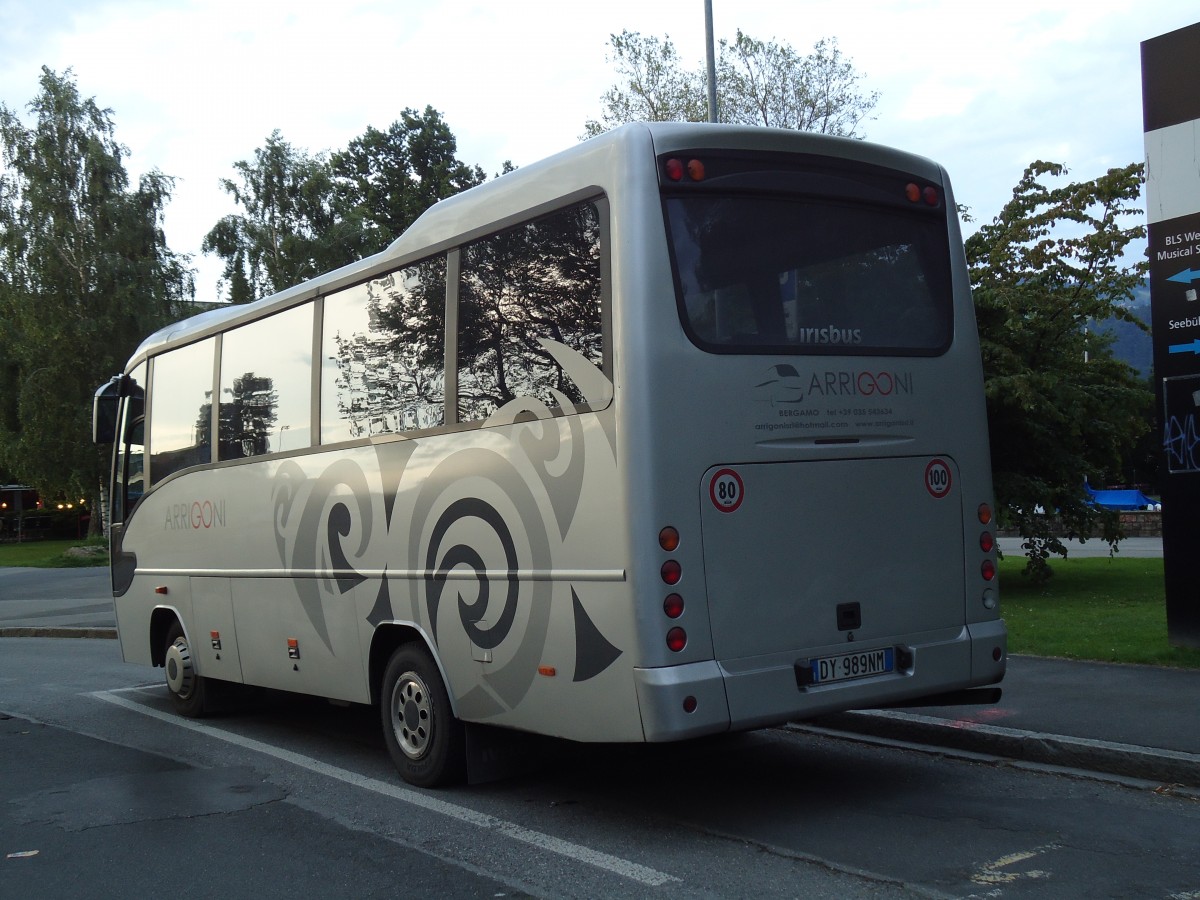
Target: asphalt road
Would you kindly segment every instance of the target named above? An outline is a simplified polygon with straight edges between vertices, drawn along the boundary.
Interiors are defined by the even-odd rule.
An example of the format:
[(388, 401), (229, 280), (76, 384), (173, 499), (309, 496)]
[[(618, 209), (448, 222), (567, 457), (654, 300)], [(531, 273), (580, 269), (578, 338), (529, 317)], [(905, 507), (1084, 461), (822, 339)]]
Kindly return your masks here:
[(33, 626), (44, 628), (113, 628), (116, 623), (108, 567), (56, 569), (0, 567), (0, 627)]
[(660, 746), (577, 745), (550, 741), (531, 771), (498, 782), (430, 792), (403, 786), (390, 766), (373, 710), (277, 696), (202, 722), (181, 719), (170, 710), (158, 670), (121, 664), (112, 642), (3, 637), (0, 652), (0, 882), (12, 897), (140, 896), (167, 891), (202, 897), (638, 897), (987, 898), (1195, 897), (1200, 886), (1195, 857), (1200, 805), (1172, 790), (1002, 764), (991, 758), (882, 743), (864, 743), (780, 729)]
[[(1164, 555), (1162, 538), (1127, 538), (1119, 543), (1115, 556), (1119, 558), (1160, 558)], [(1068, 558), (1106, 557), (1110, 555), (1110, 547), (1101, 540), (1093, 539), (1082, 543), (1077, 541), (1067, 542)], [(998, 541), (999, 549), (1006, 555), (1024, 555), (1021, 545), (1022, 539), (1001, 537)]]

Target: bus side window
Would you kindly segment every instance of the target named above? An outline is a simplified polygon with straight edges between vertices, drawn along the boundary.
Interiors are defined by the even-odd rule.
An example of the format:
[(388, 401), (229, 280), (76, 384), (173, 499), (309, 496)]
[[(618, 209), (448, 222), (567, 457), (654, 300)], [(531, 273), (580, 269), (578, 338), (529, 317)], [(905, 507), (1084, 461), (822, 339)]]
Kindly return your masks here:
[(259, 456), (267, 453), (308, 448), (310, 444), (311, 418), (311, 354), (314, 304), (308, 303), (228, 331), (222, 342), (218, 437), (219, 459), (226, 460)]
[(112, 522), (122, 523), (144, 493), (145, 445), (144, 433), (145, 421), (144, 417), (145, 407), (144, 388), (147, 365), (143, 362), (135, 369), (130, 378), (131, 386), (123, 402), (122, 417), (117, 435), (117, 453), (112, 502)]
[(602, 320), (601, 221), (599, 205), (589, 201), (495, 234), (463, 248), (458, 313), (458, 408), (461, 422), (484, 419), (501, 406), (519, 397), (535, 397), (551, 407), (559, 406), (552, 391), (561, 393), (577, 404), (584, 399), (577, 388), (538, 339), (545, 338), (575, 349), (600, 369), (604, 363), (604, 344)]
[(212, 400), (215, 339), (209, 338), (199, 342), (171, 350), (155, 358), (150, 398), (150, 460), (151, 476), (156, 484), (169, 475), (184, 468), (211, 462), (212, 428)]
[(144, 434), (144, 419), (138, 419), (130, 425), (120, 464), (118, 496), (114, 497), (114, 505), (120, 517), (114, 516), (114, 521), (123, 521), (126, 514), (133, 509), (145, 491), (144, 474), (145, 457)]
[(444, 320), (446, 285), (446, 256), (435, 256), (325, 297), (321, 352), (321, 443), (325, 444), (367, 436), (437, 428), (445, 424), (445, 377)]

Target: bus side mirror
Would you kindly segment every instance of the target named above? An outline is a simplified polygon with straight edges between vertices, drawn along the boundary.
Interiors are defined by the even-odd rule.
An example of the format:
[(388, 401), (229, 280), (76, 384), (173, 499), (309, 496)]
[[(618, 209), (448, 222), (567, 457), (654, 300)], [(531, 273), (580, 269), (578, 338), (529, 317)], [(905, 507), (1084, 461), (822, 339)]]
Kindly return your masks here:
[(122, 376), (117, 375), (95, 392), (93, 400), (93, 442), (97, 444), (113, 444), (116, 439), (117, 419)]

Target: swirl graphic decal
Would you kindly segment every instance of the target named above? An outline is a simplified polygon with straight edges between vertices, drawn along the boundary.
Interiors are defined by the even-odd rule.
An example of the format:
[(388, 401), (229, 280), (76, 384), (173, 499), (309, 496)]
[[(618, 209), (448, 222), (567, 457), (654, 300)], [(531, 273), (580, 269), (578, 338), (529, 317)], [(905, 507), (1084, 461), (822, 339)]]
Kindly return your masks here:
[[(518, 578), (518, 568), (549, 573), (552, 560), (547, 527), (529, 484), (505, 456), (487, 449), (474, 448), (455, 452), (441, 462), (425, 480), (414, 503), (408, 553), (413, 568), (424, 567), (424, 604), (430, 633), (440, 647), (447, 624), (440, 600), (448, 581), (472, 583), (477, 593), (473, 602), (458, 594), (457, 623), (474, 645), (486, 650), (498, 648), (510, 634), (518, 606), (525, 606), (524, 627), (483, 678), (484, 683), (459, 699), (464, 715), (485, 716), (518, 703), (532, 682), (548, 631), (553, 586), (549, 578)], [(504, 586), (498, 614), (490, 611), (491, 590), (497, 582)], [(414, 608), (414, 620), (426, 618)]]
[[(350, 561), (343, 544), (357, 529), (358, 541), (352, 543), (352, 556), (361, 557), (369, 546), (372, 533), (372, 497), (363, 469), (351, 460), (339, 460), (327, 468), (318, 479), (308, 479), (297, 463), (289, 460), (283, 463), (276, 475), (273, 490), (274, 534), (281, 562), (285, 567), (298, 572), (328, 572), (323, 584), (329, 589), (343, 595), (365, 579)], [(321, 600), (321, 581), (310, 577), (293, 578), (305, 615), (331, 653), (332, 648)], [(293, 509), (304, 497), (299, 520), (289, 541)]]
[[(581, 391), (582, 406), (554, 390), (555, 409), (530, 397), (519, 398), (496, 410), (480, 429), (455, 436), (375, 443), (373, 461), (354, 448), (313, 478), (297, 460), (282, 461), (275, 475), (272, 497), (276, 546), (283, 566), (302, 576), (293, 580), (308, 619), (327, 646), (331, 645), (321, 597), (346, 596), (372, 572), (379, 583), (365, 620), (375, 626), (388, 622), (415, 623), (429, 635), (450, 668), (464, 674), (456, 701), (464, 719), (483, 719), (513, 709), (527, 696), (546, 648), (553, 605), (561, 606), (575, 632), (574, 682), (586, 681), (606, 671), (621, 654), (590, 619), (573, 585), (555, 581), (555, 557), (567, 558), (563, 549), (577, 519), (586, 479), (611, 479), (615, 458), (612, 416), (597, 417), (588, 429), (578, 413), (605, 408), (613, 398), (612, 384), (586, 357), (564, 345), (542, 341)], [(613, 451), (587, 464), (588, 445)], [(372, 547), (373, 531), (386, 532)], [(485, 664), (480, 675), (472, 660)], [(448, 446), (464, 447), (444, 455)]]
[[(509, 633), (516, 613), (518, 595), (516, 550), (506, 524), (495, 508), (476, 498), (463, 498), (451, 504), (441, 516), (431, 535), (426, 562), (427, 600), (430, 612), (430, 624), (436, 641), (437, 613), (448, 572), (463, 564), (476, 574), (478, 597), (474, 603), (467, 603), (459, 592), (458, 607), (460, 621), (472, 643), (482, 649), (492, 649), (498, 646)], [(503, 549), (506, 564), (505, 579), (507, 587), (500, 614), (494, 626), (479, 628), (478, 623), (489, 609), (491, 580), (488, 576), (484, 560), (473, 547), (459, 543), (447, 549), (440, 560), (435, 559), (441, 542), (451, 525), (469, 517), (480, 519), (495, 533)]]

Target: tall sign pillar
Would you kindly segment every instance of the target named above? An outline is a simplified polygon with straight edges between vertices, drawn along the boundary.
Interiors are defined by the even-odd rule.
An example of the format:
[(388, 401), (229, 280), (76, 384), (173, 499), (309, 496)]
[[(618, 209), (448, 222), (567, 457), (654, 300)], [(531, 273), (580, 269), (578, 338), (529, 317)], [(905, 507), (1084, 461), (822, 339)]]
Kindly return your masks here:
[(1200, 23), (1141, 43), (1144, 130), (1145, 134), (1152, 330), (1156, 397), (1163, 452), (1160, 462), (1160, 485), (1162, 489), (1167, 618), (1170, 642), (1179, 646), (1200, 647), (1200, 575), (1194, 562), (1200, 553), (1200, 166)]

